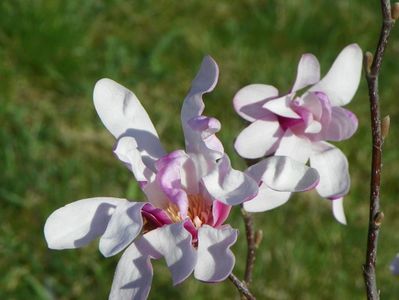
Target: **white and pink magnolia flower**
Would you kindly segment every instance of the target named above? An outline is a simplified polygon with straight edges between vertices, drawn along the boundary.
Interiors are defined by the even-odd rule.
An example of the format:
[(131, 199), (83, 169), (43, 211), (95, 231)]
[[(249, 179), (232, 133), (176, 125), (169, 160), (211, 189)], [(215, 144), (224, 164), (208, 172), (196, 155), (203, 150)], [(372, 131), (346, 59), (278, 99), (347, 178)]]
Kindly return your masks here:
[(248, 174), (233, 169), (220, 141), (215, 134), (220, 128), (220, 122), (214, 118), (203, 116), (204, 105), (202, 95), (213, 90), (218, 80), (218, 66), (211, 57), (205, 57), (182, 107), (181, 118), (185, 138), (186, 150), (178, 150), (167, 154), (160, 143), (157, 133), (145, 110), (132, 92), (110, 79), (102, 79), (96, 84), (94, 92), (94, 105), (103, 123), (117, 140), (114, 151), (117, 157), (131, 170), (147, 197), (148, 202), (131, 202), (125, 199), (105, 197), (84, 199), (67, 205), (55, 211), (47, 220), (44, 231), (48, 246), (53, 249), (65, 249), (81, 247), (100, 236), (99, 249), (106, 258), (125, 250), (117, 266), (109, 299), (146, 299), (150, 289), (153, 273), (150, 260), (164, 257), (171, 272), (174, 285), (182, 282), (193, 272), (198, 281), (215, 282), (224, 280), (232, 271), (236, 259), (230, 249), (237, 239), (237, 231), (224, 223), (228, 216), (232, 205), (237, 205), (254, 197), (258, 191), (258, 183), (261, 177), (269, 187), (279, 190), (299, 191), (309, 188), (319, 179), (316, 171), (288, 158), (276, 157), (266, 160), (256, 171)]
[[(310, 159), (310, 166), (316, 169), (321, 177), (316, 189), (321, 196), (332, 200), (333, 214), (339, 222), (346, 223), (343, 207), (343, 197), (349, 192), (350, 182), (347, 158), (338, 148), (325, 141), (340, 141), (350, 138), (359, 126), (356, 116), (351, 112), (341, 107), (350, 102), (356, 91), (360, 80), (362, 60), (362, 52), (358, 45), (352, 44), (343, 49), (326, 75), (320, 81), (320, 67), (317, 58), (311, 54), (304, 54), (299, 62), (296, 78), (292, 87), (288, 93), (280, 94), (276, 88), (270, 85), (260, 84), (251, 84), (238, 91), (233, 100), (235, 109), (240, 116), (252, 123), (238, 135), (235, 144), (235, 148), (239, 155), (245, 158), (254, 159), (271, 155), (280, 155), (287, 156), (305, 164)], [(271, 209), (287, 202), (290, 196), (290, 192), (278, 193), (262, 185), (260, 191), (256, 198), (244, 204), (246, 211), (263, 211)], [(309, 86), (307, 90), (298, 96), (296, 92)]]

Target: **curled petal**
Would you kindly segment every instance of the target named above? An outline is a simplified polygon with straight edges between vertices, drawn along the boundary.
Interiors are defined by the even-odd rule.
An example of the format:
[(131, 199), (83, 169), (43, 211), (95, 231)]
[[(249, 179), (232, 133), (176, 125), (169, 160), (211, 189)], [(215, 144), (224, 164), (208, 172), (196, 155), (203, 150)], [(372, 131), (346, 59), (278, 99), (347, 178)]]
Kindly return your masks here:
[(349, 138), (356, 132), (358, 125), (358, 121), (356, 116), (350, 111), (340, 107), (332, 107), (331, 120), (328, 127), (324, 132), (324, 139), (332, 141), (338, 141), (345, 140)]
[(243, 203), (244, 209), (249, 212), (261, 212), (273, 209), (280, 206), (284, 204), (290, 199), (291, 193), (289, 192), (281, 192), (273, 190), (267, 187), (263, 182), (259, 188), (259, 192), (254, 198), (249, 201)]
[(274, 98), (278, 96), (278, 90), (274, 87), (269, 85), (261, 84), (251, 84), (239, 90), (234, 97), (233, 102), (234, 107), (237, 113), (243, 118), (251, 122), (252, 122), (258, 119), (263, 119), (264, 117), (272, 114), (263, 108), (264, 103), (270, 98)]
[(234, 146), (236, 150), (239, 155), (245, 158), (253, 159), (263, 157), (263, 156), (272, 154), (275, 150), (279, 140), (285, 134), (281, 128), (276, 116), (272, 115), (268, 120), (257, 120), (251, 124), (240, 133), (237, 138), (235, 142)]
[(307, 162), (310, 156), (312, 150), (310, 141), (307, 137), (303, 136), (300, 137), (296, 135), (289, 129), (287, 129), (279, 144), (279, 145), (275, 153), (276, 156), (287, 156), (300, 162), (305, 163)]
[(339, 149), (332, 145), (325, 142), (319, 142), (317, 143), (313, 143), (313, 152), (310, 158), (310, 165), (317, 170), (320, 176), (320, 181), (316, 189), (322, 197), (334, 199), (340, 198), (348, 193), (350, 185), (350, 180), (348, 168), (348, 162), (344, 154)]
[(227, 218), (230, 212), (231, 208), (231, 206), (229, 205), (227, 205), (217, 200), (213, 202), (212, 208), (213, 222), (212, 226), (216, 228), (222, 224), (224, 223), (224, 222)]
[(212, 198), (228, 205), (236, 205), (248, 200), (255, 196), (258, 190), (257, 183), (249, 176), (244, 173), (231, 168), (230, 161), (226, 154), (218, 162), (214, 169), (209, 174), (202, 178), (202, 181), (206, 189)]
[(294, 92), (303, 88), (310, 85), (317, 83), (320, 79), (320, 65), (317, 59), (314, 55), (310, 54), (304, 54), (301, 58), (297, 70), (297, 74), (295, 82), (290, 92)]
[(106, 257), (112, 256), (120, 252), (134, 240), (141, 231), (143, 225), (142, 210), (143, 206), (147, 203), (126, 202), (116, 207), (116, 208), (112, 216), (104, 233), (100, 239), (99, 248), (101, 253)]
[(329, 98), (333, 106), (343, 106), (350, 102), (354, 95), (358, 87), (360, 80), (362, 64), (362, 51), (357, 44), (351, 44), (343, 49), (334, 62), (327, 74), (319, 82), (309, 89), (309, 91), (319, 91), (325, 93)]
[[(208, 132), (217, 129), (214, 119), (211, 123), (205, 125), (211, 125), (212, 129), (210, 130), (209, 126), (205, 126), (202, 130), (200, 125), (201, 116), (205, 106), (202, 98), (203, 94), (207, 93), (213, 90), (216, 85), (218, 78), (218, 67), (215, 61), (210, 56), (206, 56), (203, 60), (199, 71), (193, 81), (191, 89), (184, 101), (181, 112), (181, 117), (187, 152), (200, 153), (206, 154), (217, 159), (221, 156), (224, 150), (220, 148), (222, 143), (215, 143), (215, 135), (211, 144), (204, 141), (204, 139), (210, 137)], [(216, 149), (212, 147), (216, 145)], [(202, 131), (206, 132), (203, 135)]]
[(235, 263), (235, 259), (233, 254), (229, 248), (237, 241), (237, 230), (232, 228), (228, 224), (219, 229), (216, 229), (207, 225), (203, 225), (198, 231), (198, 258), (193, 275), (199, 280), (207, 282), (218, 282), (222, 281), (228, 277), (232, 271)]
[(318, 184), (319, 176), (316, 170), (308, 167), (302, 163), (288, 157), (282, 156), (274, 156), (263, 160), (252, 166), (247, 169), (246, 173), (252, 177), (257, 182), (263, 182), (270, 188), (277, 191), (296, 192), (308, 190), (313, 188)]
[(332, 200), (332, 207), (333, 215), (337, 221), (344, 225), (348, 224), (347, 223), (345, 214), (344, 210), (343, 201), (343, 197), (342, 197)]
[(74, 202), (56, 210), (49, 216), (44, 227), (44, 234), (49, 248), (58, 250), (65, 249), (69, 249), (83, 247), (96, 238), (104, 233), (111, 217), (117, 206), (127, 203), (126, 199), (102, 197), (85, 199)]

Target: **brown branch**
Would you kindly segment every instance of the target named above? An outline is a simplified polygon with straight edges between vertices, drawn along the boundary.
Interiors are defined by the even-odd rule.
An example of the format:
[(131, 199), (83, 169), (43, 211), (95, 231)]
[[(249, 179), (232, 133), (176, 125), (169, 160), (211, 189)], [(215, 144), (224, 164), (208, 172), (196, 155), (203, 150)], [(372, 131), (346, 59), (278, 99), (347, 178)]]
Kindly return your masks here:
[(371, 179), (370, 186), (370, 203), (369, 222), (367, 244), (366, 261), (363, 267), (363, 274), (366, 286), (367, 298), (370, 300), (375, 300), (379, 299), (379, 292), (376, 281), (376, 273), (375, 268), (377, 255), (378, 237), (381, 223), (383, 218), (383, 214), (380, 209), (381, 163), (383, 138), (381, 132), (381, 123), (379, 101), (378, 78), (382, 63), (382, 60), (391, 30), (394, 24), (394, 20), (391, 16), (391, 6), (389, 0), (380, 0), (381, 4), (383, 21), (378, 43), (374, 57), (368, 53), (365, 57), (366, 77), (368, 85), (371, 117), (372, 145)]
[(253, 216), (251, 213), (247, 212), (242, 207), (241, 211), (243, 218), (245, 226), (246, 235), (247, 241), (247, 252), (246, 265), (244, 279), (245, 282), (248, 287), (251, 284), (253, 271), (256, 255), (256, 247), (257, 249), (255, 234), (253, 218)]
[(245, 283), (245, 282), (240, 281), (232, 272), (229, 276), (230, 281), (235, 285), (240, 293), (248, 300), (256, 300), (256, 298), (252, 295), (247, 286)]

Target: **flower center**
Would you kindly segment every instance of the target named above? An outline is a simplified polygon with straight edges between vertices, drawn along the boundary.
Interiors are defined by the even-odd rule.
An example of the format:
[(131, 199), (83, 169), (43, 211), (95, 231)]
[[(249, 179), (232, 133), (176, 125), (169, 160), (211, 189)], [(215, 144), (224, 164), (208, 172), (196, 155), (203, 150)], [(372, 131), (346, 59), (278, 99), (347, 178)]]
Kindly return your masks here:
[[(207, 224), (211, 215), (211, 209), (212, 207), (211, 203), (198, 194), (188, 195), (188, 204), (187, 215), (197, 229), (203, 225), (201, 224)], [(166, 209), (166, 211), (174, 223), (175, 222), (179, 222), (183, 220), (181, 213), (177, 205), (173, 203), (169, 203), (169, 205)]]

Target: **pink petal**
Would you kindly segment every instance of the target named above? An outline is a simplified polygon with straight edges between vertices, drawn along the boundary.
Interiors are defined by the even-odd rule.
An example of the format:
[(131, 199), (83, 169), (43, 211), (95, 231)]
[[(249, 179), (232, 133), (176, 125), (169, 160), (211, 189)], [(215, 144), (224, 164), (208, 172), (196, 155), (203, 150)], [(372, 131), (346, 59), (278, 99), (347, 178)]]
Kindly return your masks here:
[(146, 203), (142, 202), (141, 203), (133, 202), (127, 202), (117, 206), (112, 216), (104, 233), (100, 239), (99, 248), (101, 253), (106, 257), (112, 256), (120, 252), (134, 240), (141, 231), (143, 224), (143, 220), (141, 210)]
[(221, 202), (216, 200), (217, 201), (213, 201), (212, 210), (213, 219), (213, 223), (212, 226), (216, 228), (221, 225), (222, 225), (229, 215), (231, 209), (231, 205), (227, 205)]
[(56, 210), (49, 216), (44, 227), (44, 234), (49, 248), (58, 250), (65, 249), (79, 248), (84, 246), (104, 233), (114, 211), (117, 206), (127, 203), (126, 199), (103, 197), (85, 199), (74, 202)]
[(316, 170), (308, 167), (302, 163), (285, 156), (274, 156), (263, 160), (252, 166), (247, 169), (246, 173), (250, 176), (257, 182), (263, 181), (269, 188), (277, 191), (296, 192), (308, 190), (313, 188), (318, 184), (319, 176)]
[(291, 129), (287, 129), (283, 137), (282, 137), (278, 147), (274, 154), (277, 156), (287, 156), (300, 162), (305, 163), (307, 162), (310, 156), (312, 150), (311, 147), (311, 143), (307, 137), (303, 136), (300, 137), (292, 133)]
[(291, 193), (289, 192), (281, 192), (273, 190), (268, 188), (263, 182), (259, 188), (259, 193), (252, 199), (248, 201), (243, 203), (244, 209), (249, 212), (261, 212), (273, 209), (280, 206), (284, 204), (289, 200)]
[(236, 242), (238, 233), (237, 230), (232, 228), (228, 224), (219, 229), (212, 228), (212, 226), (204, 225), (198, 229), (198, 257), (194, 272), (194, 276), (199, 280), (207, 282), (219, 282), (224, 280), (229, 276), (233, 269), (235, 263), (235, 259), (233, 254), (229, 248)]
[(236, 205), (248, 200), (256, 195), (258, 188), (257, 183), (250, 177), (244, 173), (231, 168), (230, 160), (225, 154), (218, 162), (214, 169), (209, 174), (202, 178), (203, 184), (213, 200), (217, 200), (228, 205)]
[(207, 93), (213, 90), (216, 85), (218, 78), (218, 67), (215, 61), (210, 56), (206, 56), (203, 60), (199, 71), (193, 81), (191, 89), (184, 101), (181, 112), (181, 119), (184, 133), (187, 153), (205, 153), (213, 157), (218, 158), (223, 154), (223, 149), (220, 153), (221, 142), (216, 144), (217, 148), (215, 149), (211, 147), (216, 143), (207, 143), (203, 140), (209, 137), (209, 132), (214, 133), (220, 129), (220, 124), (215, 124), (216, 120), (212, 118), (202, 130), (199, 123), (205, 106), (202, 98), (203, 94)]
[(356, 132), (358, 125), (358, 121), (355, 115), (350, 111), (340, 107), (333, 107), (332, 110), (331, 120), (328, 127), (324, 132), (324, 140), (337, 141), (345, 140), (349, 138)]
[[(106, 128), (118, 139), (127, 136), (135, 140), (137, 151), (130, 151), (130, 158), (122, 160), (126, 163), (131, 161), (138, 162), (141, 158), (145, 165), (151, 169), (151, 165), (158, 159), (165, 154), (164, 150), (160, 143), (156, 130), (151, 121), (147, 113), (135, 95), (130, 91), (121, 85), (109, 79), (101, 79), (96, 84), (93, 95), (94, 104), (98, 114)], [(129, 148), (133, 144), (130, 142)], [(140, 177), (136, 171), (136, 176)]]
[(295, 82), (290, 92), (294, 92), (303, 88), (310, 85), (317, 83), (320, 79), (320, 67), (319, 63), (317, 59), (314, 55), (310, 54), (303, 54), (298, 65), (297, 74)]
[(286, 95), (281, 97), (267, 101), (263, 106), (263, 108), (265, 108), (279, 116), (295, 119), (299, 119), (302, 117), (296, 113), (291, 107), (291, 105), (292, 99), (290, 95)]
[(309, 89), (309, 91), (319, 91), (325, 93), (329, 98), (333, 106), (342, 106), (350, 102), (354, 95), (358, 87), (360, 80), (362, 64), (362, 51), (357, 44), (351, 44), (343, 49), (336, 59), (328, 72), (321, 81)]
[(269, 85), (261, 84), (251, 84), (239, 90), (234, 97), (233, 102), (234, 107), (237, 113), (243, 118), (251, 122), (264, 117), (271, 114), (267, 110), (262, 107), (267, 100), (278, 96), (278, 90), (274, 87)]
[(272, 154), (275, 150), (278, 142), (281, 137), (284, 133), (281, 128), (276, 116), (272, 116), (267, 120), (258, 120), (252, 123), (239, 134), (235, 142), (234, 146), (236, 150), (239, 155), (245, 158), (253, 159), (263, 157), (263, 156)]
[(337, 221), (344, 225), (347, 225), (346, 217), (345, 215), (343, 203), (343, 197), (338, 198), (333, 200), (331, 200), (332, 204), (332, 207), (333, 215)]
[(325, 142), (319, 142), (317, 143), (313, 143), (313, 152), (310, 158), (310, 165), (317, 170), (320, 176), (320, 181), (316, 189), (321, 196), (327, 198), (340, 198), (348, 193), (350, 185), (350, 180), (348, 168), (348, 162), (344, 154), (339, 149), (332, 145)]

